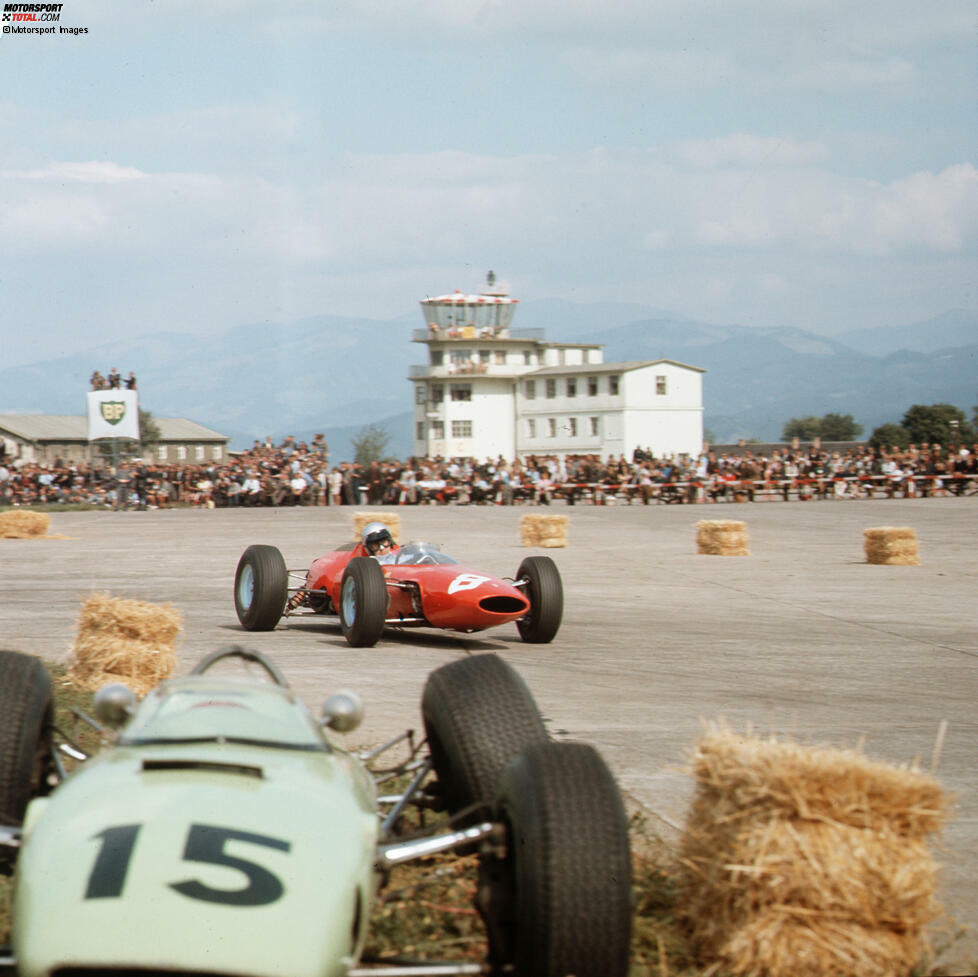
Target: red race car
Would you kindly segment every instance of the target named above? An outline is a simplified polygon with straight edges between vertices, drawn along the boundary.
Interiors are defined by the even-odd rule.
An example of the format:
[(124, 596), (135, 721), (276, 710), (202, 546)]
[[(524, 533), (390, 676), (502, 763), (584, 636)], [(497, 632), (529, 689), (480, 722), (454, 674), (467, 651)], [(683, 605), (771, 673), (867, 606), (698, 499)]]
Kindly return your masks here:
[[(430, 543), (412, 542), (400, 547), (368, 545), (366, 529), (363, 542), (343, 546), (314, 561), (307, 571), (288, 571), (279, 549), (268, 545), (250, 545), (240, 558), (235, 576), (234, 599), (238, 620), (249, 632), (274, 630), (281, 618), (295, 613), (338, 614), (343, 633), (351, 646), (374, 646), (385, 628), (430, 627), (469, 633), (515, 621), (523, 642), (541, 643), (552, 642), (560, 626), (563, 609), (563, 591), (559, 570), (549, 557), (531, 555), (522, 561), (512, 582), (465, 567)], [(302, 586), (290, 586), (289, 576), (305, 576)]]

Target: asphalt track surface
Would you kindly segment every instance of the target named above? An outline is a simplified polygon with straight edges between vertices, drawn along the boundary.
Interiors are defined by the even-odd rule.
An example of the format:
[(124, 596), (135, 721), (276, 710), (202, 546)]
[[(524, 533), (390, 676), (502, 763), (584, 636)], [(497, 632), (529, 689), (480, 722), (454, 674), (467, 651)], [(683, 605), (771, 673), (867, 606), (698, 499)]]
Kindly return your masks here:
[[(375, 744), (420, 723), (418, 703), (429, 670), (465, 655), (493, 651), (510, 661), (530, 684), (555, 737), (589, 741), (600, 749), (631, 803), (645, 808), (665, 838), (681, 828), (693, 785), (682, 769), (706, 720), (725, 719), (734, 729), (793, 735), (806, 743), (857, 746), (874, 759), (932, 767), (942, 723), (947, 722), (935, 773), (957, 800), (956, 816), (940, 839), (944, 903), (957, 924), (970, 927), (945, 958), (959, 973), (974, 970), (978, 957), (978, 778), (976, 720), (978, 697), (978, 498), (675, 506), (560, 507), (548, 510), (571, 517), (567, 548), (531, 551), (520, 546), (519, 523), (524, 507), (400, 507), (401, 538), (433, 541), (472, 569), (512, 577), (522, 558), (533, 551), (553, 556), (563, 576), (566, 604), (562, 629), (551, 645), (523, 645), (514, 624), (470, 636), (428, 630), (388, 631), (374, 649), (351, 649), (333, 617), (294, 617), (269, 634), (241, 630), (233, 608), (233, 577), (239, 555), (253, 542), (277, 545), (290, 569), (303, 569), (316, 557), (353, 537), (351, 508), (54, 513), (49, 534), (63, 538), (0, 541), (0, 645), (64, 662), (75, 635), (80, 604), (91, 591), (175, 605), (185, 617), (178, 671), (187, 671), (205, 654), (231, 643), (244, 643), (269, 654), (313, 710), (334, 690), (353, 687), (366, 701), (366, 720), (349, 745)], [(916, 530), (922, 563), (917, 567), (871, 566), (864, 561), (863, 528), (908, 525)], [(750, 538), (750, 557), (709, 557), (695, 552), (697, 519), (744, 519)]]

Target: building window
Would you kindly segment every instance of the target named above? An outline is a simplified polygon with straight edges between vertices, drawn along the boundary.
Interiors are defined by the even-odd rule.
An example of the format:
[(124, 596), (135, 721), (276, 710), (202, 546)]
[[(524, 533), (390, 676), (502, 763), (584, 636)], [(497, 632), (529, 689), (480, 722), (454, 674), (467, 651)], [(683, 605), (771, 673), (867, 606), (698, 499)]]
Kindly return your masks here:
[(457, 438), (472, 438), (472, 420), (452, 420), (451, 427), (452, 437)]
[(205, 456), (205, 451), (203, 445), (196, 445), (195, 448), (195, 459), (198, 461), (203, 461)]
[(526, 380), (524, 386), (524, 394), (526, 399), (530, 400), (535, 399), (536, 393), (536, 385), (534, 380)]
[(588, 393), (589, 396), (596, 396), (598, 393), (598, 377), (592, 376), (587, 379)]
[(552, 399), (556, 397), (556, 379), (546, 379), (546, 396), (548, 399)]
[(423, 384), (416, 384), (416, 404), (420, 405), (424, 404), (426, 399), (425, 394), (425, 388)]
[(566, 381), (566, 395), (570, 398), (576, 397), (576, 392), (577, 388), (576, 383), (576, 378), (568, 378)]
[(416, 424), (416, 440), (420, 441), (424, 441), (425, 431), (425, 421), (417, 421)]
[(185, 460), (187, 456), (187, 451), (185, 445), (178, 445), (176, 449), (177, 453), (177, 460)]
[(613, 396), (619, 395), (620, 389), (620, 376), (615, 375), (613, 376), (609, 376), (609, 393)]
[(444, 421), (442, 420), (436, 419), (431, 421), (431, 438), (436, 441), (444, 439)]
[(578, 432), (577, 417), (570, 417), (568, 420), (568, 428), (570, 437), (576, 437)]
[(479, 350), (478, 356), (479, 358), (479, 362), (483, 364), (489, 364), (491, 359), (491, 350)]
[(505, 365), (506, 361), (506, 355), (505, 350), (496, 350), (494, 354), (494, 360), (496, 365)]
[(444, 388), (443, 384), (433, 384), (431, 387), (431, 402), (437, 404), (443, 402), (444, 396)]
[(528, 350), (524, 350), (524, 365), (532, 365), (533, 361), (532, 354), (532, 350), (526, 349)]
[(430, 361), (432, 366), (439, 367), (443, 365), (444, 359), (444, 353), (440, 350), (430, 350)]
[(452, 364), (458, 366), (462, 364), (470, 362), (470, 351), (464, 349), (462, 350), (452, 350), (450, 355)]
[(589, 432), (592, 437), (599, 436), (600, 432), (600, 419), (596, 416), (589, 417)]
[(655, 380), (656, 386), (656, 395), (665, 395), (667, 392), (667, 379), (665, 375), (657, 375)]
[(536, 436), (536, 426), (534, 418), (527, 418), (527, 433), (529, 438), (534, 439)]
[(472, 397), (472, 388), (471, 384), (454, 384), (450, 386), (450, 399), (453, 401), (471, 401)]
[(159, 444), (157, 450), (157, 459), (160, 461), (166, 461), (167, 459), (168, 450), (167, 445)]
[(552, 438), (556, 437), (556, 422), (555, 418), (548, 418), (547, 423), (548, 437)]
[(214, 445), (216, 446), (212, 446), (211, 456), (213, 462), (218, 462), (222, 461), (223, 457), (223, 450), (221, 446)]

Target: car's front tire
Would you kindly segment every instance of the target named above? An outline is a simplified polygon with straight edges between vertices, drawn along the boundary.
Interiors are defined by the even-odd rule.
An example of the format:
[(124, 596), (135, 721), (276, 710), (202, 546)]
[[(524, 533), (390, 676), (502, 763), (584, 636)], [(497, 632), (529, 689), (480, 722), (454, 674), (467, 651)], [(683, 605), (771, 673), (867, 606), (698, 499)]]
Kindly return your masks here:
[[(39, 659), (13, 651), (0, 651), (0, 776), (0, 824), (18, 825), (22, 822), (28, 802), (46, 789), (45, 779), (49, 770), (53, 719), (52, 688), (49, 675)], [(9, 872), (12, 860), (0, 854), (0, 875)]]
[(449, 810), (453, 814), (474, 804), (490, 805), (494, 798), (499, 777), (510, 760), (532, 744), (546, 742), (549, 738), (532, 694), (520, 675), (502, 659), (492, 653), (461, 659), (438, 668), (429, 675), (422, 695), (422, 714), (434, 767), (443, 797)]
[(480, 864), (482, 901), (480, 907), (487, 924), (492, 965), (517, 977), (624, 977), (628, 973), (631, 926), (631, 861), (626, 814), (616, 783), (600, 755), (589, 744), (550, 742), (533, 746), (512, 761), (501, 776), (494, 819), (504, 824), (508, 832), (504, 856), (484, 855)]
[(244, 628), (250, 631), (271, 631), (277, 626), (283, 614), (287, 600), (288, 584), (288, 572), (282, 555), (278, 549), (270, 545), (257, 544), (248, 547), (240, 558), (235, 575), (234, 598), (237, 617)]
[(386, 581), (379, 563), (371, 557), (354, 557), (347, 565), (341, 581), (339, 614), (342, 631), (350, 645), (356, 647), (373, 647), (380, 638), (385, 626), (389, 602)]
[(563, 606), (563, 589), (560, 574), (553, 560), (545, 556), (530, 556), (523, 560), (517, 571), (516, 581), (526, 580), (525, 592), (530, 604), (530, 611), (516, 622), (522, 641), (529, 643), (550, 643), (556, 635), (562, 622)]

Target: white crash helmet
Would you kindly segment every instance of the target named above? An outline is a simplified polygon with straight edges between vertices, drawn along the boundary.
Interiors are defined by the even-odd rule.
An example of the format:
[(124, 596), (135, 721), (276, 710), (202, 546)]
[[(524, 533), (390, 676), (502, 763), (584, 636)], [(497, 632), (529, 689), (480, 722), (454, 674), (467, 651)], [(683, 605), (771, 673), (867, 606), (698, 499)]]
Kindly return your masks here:
[(378, 521), (368, 523), (363, 529), (361, 536), (362, 542), (368, 553), (372, 554), (375, 553), (381, 543), (386, 539), (393, 548), (394, 542), (391, 532), (386, 525)]

